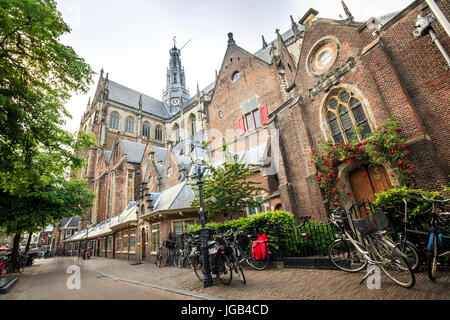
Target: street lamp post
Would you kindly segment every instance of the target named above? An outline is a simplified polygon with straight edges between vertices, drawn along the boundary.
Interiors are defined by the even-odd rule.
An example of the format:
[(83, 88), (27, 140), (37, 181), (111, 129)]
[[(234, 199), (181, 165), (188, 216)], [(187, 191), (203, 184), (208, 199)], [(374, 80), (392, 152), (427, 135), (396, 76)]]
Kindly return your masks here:
[[(83, 256), (85, 256), (87, 249), (88, 240), (89, 228), (90, 217), (88, 218), (80, 219), (80, 222), (78, 223), (82, 224), (82, 221), (88, 221), (86, 227), (87, 227), (86, 232), (86, 242), (84, 248)], [(78, 261), (80, 256), (81, 255), (78, 255)]]
[(197, 184), (199, 191), (200, 213), (201, 222), (202, 240), (201, 253), (202, 251), (202, 265), (203, 279), (204, 289), (212, 285), (212, 279), (209, 260), (208, 237), (207, 237), (205, 217), (203, 197), (203, 183), (202, 179), (203, 175), (202, 165), (204, 162), (203, 158), (205, 149), (207, 149), (203, 146), (198, 146), (203, 149), (200, 157), (199, 158), (195, 149), (195, 145), (191, 145), (194, 149), (193, 156), (194, 163), (196, 166), (196, 172)]

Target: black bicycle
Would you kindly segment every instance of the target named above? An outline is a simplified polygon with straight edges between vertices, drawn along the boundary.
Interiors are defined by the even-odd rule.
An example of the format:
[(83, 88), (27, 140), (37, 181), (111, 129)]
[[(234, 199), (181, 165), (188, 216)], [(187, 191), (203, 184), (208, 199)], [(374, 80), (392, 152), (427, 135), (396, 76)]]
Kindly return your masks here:
[(450, 251), (440, 252), (440, 247), (443, 247), (444, 238), (449, 238), (450, 234), (450, 212), (444, 212), (445, 206), (449, 203), (450, 199), (442, 200), (434, 199), (430, 199), (422, 195), (425, 200), (431, 202), (432, 206), (431, 213), (431, 227), (429, 233), (427, 252), (427, 273), (430, 280), (435, 281), (437, 277), (436, 274), (437, 272), (438, 258), (450, 256)]
[(156, 255), (155, 263), (157, 267), (161, 267), (163, 265), (167, 266), (171, 265), (178, 266), (177, 264), (179, 261), (179, 257), (181, 253), (181, 249), (177, 248), (176, 249), (176, 245), (175, 241), (171, 240), (167, 240), (163, 242), (163, 245), (158, 248), (157, 257)]
[(158, 248), (155, 260), (155, 265), (159, 268), (161, 267), (163, 256), (162, 250), (162, 246), (161, 244)]
[[(412, 232), (408, 228), (409, 223), (408, 216), (409, 206), (410, 204), (415, 205), (411, 201), (409, 202), (404, 198), (402, 197), (400, 202), (403, 204), (403, 208), (395, 206), (391, 207), (399, 216), (403, 216), (403, 229), (402, 233), (398, 234), (392, 229), (394, 228), (389, 228), (388, 233), (389, 235), (395, 243), (395, 244), (405, 256), (412, 270), (415, 271), (420, 267), (421, 261), (419, 251), (416, 245), (408, 240), (407, 234)], [(393, 222), (395, 218), (390, 213), (389, 218)]]
[[(213, 241), (208, 241), (207, 245), (208, 247), (208, 256), (210, 267), (211, 274), (221, 282), (224, 284), (229, 285), (232, 280), (232, 273), (233, 265), (230, 259), (231, 251), (231, 247), (220, 242), (221, 235), (217, 235)], [(203, 272), (203, 259), (202, 255), (200, 251), (195, 257), (193, 261), (194, 267), (194, 271), (197, 277), (200, 281), (204, 281)]]

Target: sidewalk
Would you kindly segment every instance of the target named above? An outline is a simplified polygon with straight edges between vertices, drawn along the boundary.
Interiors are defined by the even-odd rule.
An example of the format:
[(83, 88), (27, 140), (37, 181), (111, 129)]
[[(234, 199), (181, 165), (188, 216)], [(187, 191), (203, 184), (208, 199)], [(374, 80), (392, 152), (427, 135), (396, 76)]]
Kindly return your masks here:
[(192, 269), (179, 269), (175, 267), (167, 267), (157, 268), (154, 264), (146, 263), (132, 266), (133, 261), (99, 258), (94, 257), (92, 260), (76, 261), (83, 265), (115, 277), (176, 289), (189, 291), (222, 299), (245, 300), (380, 300), (450, 300), (450, 272), (441, 272), (439, 279), (434, 283), (430, 281), (424, 272), (416, 274), (416, 285), (411, 289), (405, 289), (396, 285), (389, 279), (383, 275), (380, 290), (369, 290), (365, 284), (358, 284), (364, 274), (350, 274), (339, 271), (299, 269), (272, 269), (261, 271), (243, 269), (247, 280), (247, 285), (242, 284), (234, 273), (232, 283), (228, 286), (217, 283), (211, 287), (204, 289)]

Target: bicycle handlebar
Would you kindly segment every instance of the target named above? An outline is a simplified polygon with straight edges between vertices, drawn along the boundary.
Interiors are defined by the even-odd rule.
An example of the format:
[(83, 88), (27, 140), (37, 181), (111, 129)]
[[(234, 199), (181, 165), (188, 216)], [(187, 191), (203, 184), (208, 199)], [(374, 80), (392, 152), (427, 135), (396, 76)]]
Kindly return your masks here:
[(450, 200), (450, 199), (443, 200), (433, 199), (428, 198), (421, 194), (422, 198), (426, 200), (427, 201), (434, 203), (438, 203), (443, 204), (448, 203)]

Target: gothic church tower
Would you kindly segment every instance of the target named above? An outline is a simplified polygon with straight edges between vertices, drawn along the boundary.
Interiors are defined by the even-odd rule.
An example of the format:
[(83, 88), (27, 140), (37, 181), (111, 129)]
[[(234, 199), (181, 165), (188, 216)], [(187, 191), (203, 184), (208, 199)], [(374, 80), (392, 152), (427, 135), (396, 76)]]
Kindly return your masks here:
[(180, 50), (176, 47), (176, 43), (174, 43), (174, 47), (170, 50), (170, 64), (167, 70), (167, 84), (166, 88), (163, 93), (163, 101), (171, 116), (175, 114), (180, 110), (180, 106), (183, 102), (184, 106), (190, 97), (188, 90), (186, 88), (186, 82), (185, 77), (184, 68), (181, 63), (180, 54)]

